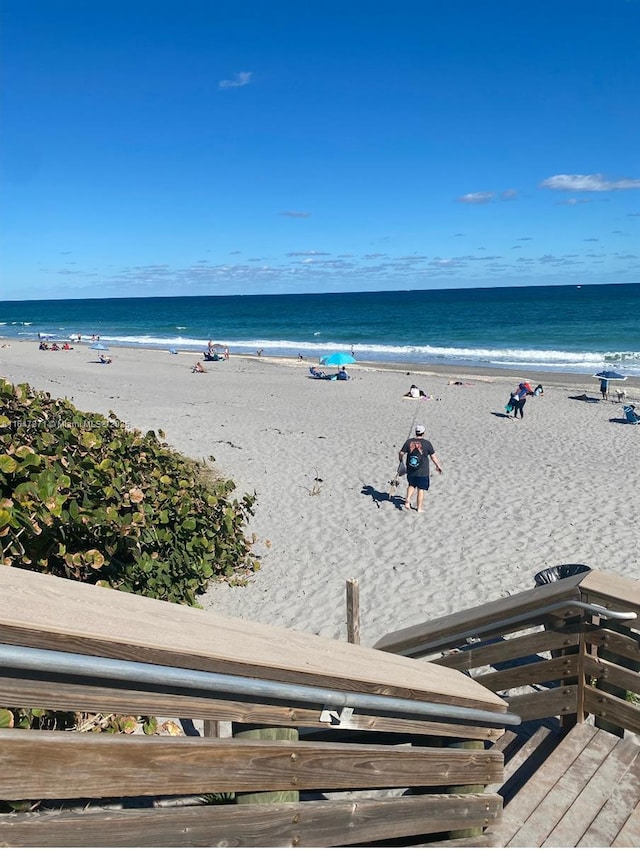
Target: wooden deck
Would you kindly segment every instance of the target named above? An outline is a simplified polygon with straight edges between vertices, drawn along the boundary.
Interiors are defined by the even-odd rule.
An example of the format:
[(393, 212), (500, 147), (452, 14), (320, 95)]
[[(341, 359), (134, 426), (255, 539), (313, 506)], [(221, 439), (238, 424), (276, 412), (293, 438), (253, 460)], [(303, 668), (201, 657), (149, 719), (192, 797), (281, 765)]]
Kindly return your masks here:
[[(589, 725), (579, 724), (558, 741), (558, 732), (540, 729), (505, 765), (505, 782), (501, 790), (505, 798), (504, 816), (491, 831), (493, 847), (640, 847), (640, 747), (632, 738), (623, 739)], [(508, 737), (503, 746), (506, 760), (511, 741)], [(518, 782), (524, 773), (529, 776), (527, 780)], [(513, 798), (508, 797), (515, 790)]]

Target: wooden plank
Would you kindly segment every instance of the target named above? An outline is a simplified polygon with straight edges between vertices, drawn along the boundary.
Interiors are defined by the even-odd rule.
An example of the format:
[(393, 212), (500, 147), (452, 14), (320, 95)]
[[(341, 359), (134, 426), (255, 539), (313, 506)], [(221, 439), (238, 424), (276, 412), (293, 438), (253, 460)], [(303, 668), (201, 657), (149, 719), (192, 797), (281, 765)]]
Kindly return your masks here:
[(547, 847), (575, 847), (587, 831), (597, 815), (611, 795), (612, 790), (616, 788), (637, 756), (638, 748), (634, 741), (618, 739), (617, 742), (568, 808), (559, 822), (551, 832), (543, 845)]
[(576, 677), (578, 665), (578, 655), (569, 655), (553, 659), (513, 667), (500, 671), (477, 676), (475, 680), (492, 690), (499, 691), (535, 684), (551, 683), (561, 679)]
[(502, 802), (498, 795), (450, 795), (426, 795), (391, 798), (379, 800), (325, 801), (263, 806), (191, 806), (152, 810), (31, 814), (0, 816), (0, 842), (3, 846), (24, 847), (87, 847), (87, 842), (96, 847), (122, 846), (151, 847), (191, 846), (262, 847), (330, 847), (442, 832), (462, 823), (481, 827), (494, 822), (501, 812)]
[(349, 719), (331, 724), (319, 720), (322, 706), (308, 708), (262, 705), (256, 703), (216, 699), (190, 694), (164, 693), (157, 691), (123, 689), (116, 684), (111, 688), (45, 677), (38, 679), (4, 677), (0, 676), (0, 705), (34, 706), (55, 710), (83, 711), (162, 715), (266, 725), (298, 726), (327, 729), (342, 729), (465, 738), (477, 740), (496, 740), (502, 733), (501, 729), (450, 723), (371, 715), (355, 712)]
[[(285, 727), (258, 727), (235, 724), (233, 728), (233, 737), (242, 740), (275, 740), (293, 742), (299, 741), (299, 732), (297, 728)], [(281, 790), (275, 791), (267, 791), (236, 793), (236, 804), (241, 806), (252, 805), (268, 805), (276, 803), (285, 803), (300, 802), (300, 790)]]
[[(502, 819), (492, 830), (495, 846), (507, 847), (521, 826), (543, 801), (549, 791), (588, 745), (596, 733), (594, 728), (583, 723), (573, 728), (545, 762), (544, 769), (538, 770), (521, 791), (504, 810)], [(533, 846), (525, 844), (520, 846)]]
[(470, 846), (477, 847), (485, 847), (492, 846), (490, 838), (486, 835), (473, 837), (473, 842), (471, 843), (468, 838), (447, 839), (424, 843), (412, 844), (409, 846), (424, 847), (462, 847), (469, 848)]
[(579, 638), (579, 623), (565, 628), (544, 630), (494, 643), (485, 644), (465, 650), (447, 655), (432, 662), (448, 668), (466, 671), (474, 668), (488, 665), (492, 666), (503, 662), (525, 657), (556, 649), (566, 649), (577, 645)]
[(613, 653), (623, 656), (631, 661), (640, 662), (640, 638), (622, 634), (608, 629), (600, 629), (589, 635), (589, 642), (594, 645), (605, 648)]
[[(490, 602), (470, 609), (396, 631), (388, 634), (375, 644), (375, 648), (392, 653), (412, 653), (425, 642), (436, 642), (435, 651), (439, 648), (447, 648), (453, 634), (467, 632), (472, 635), (480, 626), (488, 626), (495, 621), (522, 615), (526, 618), (528, 614), (538, 608), (560, 601), (579, 600), (580, 594), (578, 586), (580, 575), (551, 584), (537, 587), (515, 595)], [(526, 620), (518, 628), (523, 628)]]
[[(593, 570), (582, 575), (579, 585), (583, 600), (589, 602), (594, 602), (619, 611), (628, 611), (635, 612), (640, 618), (640, 582), (611, 573)], [(637, 624), (629, 620), (629, 625), (636, 626)]]
[(577, 685), (570, 685), (534, 693), (528, 693), (508, 699), (510, 710), (519, 715), (523, 721), (547, 718), (572, 714), (576, 713)]
[(493, 745), (492, 748), (495, 751), (504, 753), (510, 746), (514, 742), (518, 739), (518, 733), (512, 730), (506, 730)]
[(230, 618), (202, 610), (4, 566), (0, 570), (0, 643), (7, 643), (253, 677), (360, 692), (373, 693), (505, 711), (504, 701), (462, 674), (368, 648), (282, 628)]
[(588, 685), (585, 688), (585, 709), (589, 712), (634, 733), (640, 733), (640, 707)]
[(38, 732), (30, 730), (0, 730), (3, 769), (0, 773), (0, 799), (97, 797), (281, 790), (413, 787), (476, 783), (487, 784), (501, 778), (503, 760), (501, 753), (416, 747), (327, 743), (323, 742), (246, 741), (232, 739), (180, 738), (104, 735), (86, 735), (69, 732)]
[(505, 786), (514, 784), (511, 780), (550, 737), (556, 743), (557, 737), (549, 727), (540, 726), (530, 738), (523, 742), (519, 748), (509, 759), (505, 759), (504, 773), (502, 782), (488, 786), (484, 789), (491, 794), (500, 792), (503, 799), (513, 797), (512, 793), (507, 794)]
[[(627, 822), (629, 818), (640, 799), (640, 757), (636, 754), (635, 760), (624, 774), (610, 789), (610, 795), (576, 846), (583, 847), (608, 847), (613, 845), (616, 837)], [(627, 846), (638, 846), (640, 842), (640, 830), (634, 843)]]
[(640, 694), (640, 674), (605, 659), (590, 656), (586, 664), (586, 671), (589, 676), (604, 680), (609, 684), (633, 692), (631, 693)]
[[(619, 740), (609, 733), (599, 730), (574, 761), (572, 752), (563, 772), (549, 788), (548, 792), (514, 835), (510, 842), (511, 846), (539, 847), (546, 846), (550, 836), (565, 814)], [(554, 753), (562, 754), (563, 750), (562, 743)], [(523, 793), (528, 794), (529, 782)], [(546, 772), (544, 768), (539, 772)]]
[(615, 847), (627, 847), (631, 848), (640, 846), (640, 804), (635, 807), (622, 829), (616, 837), (612, 844)]

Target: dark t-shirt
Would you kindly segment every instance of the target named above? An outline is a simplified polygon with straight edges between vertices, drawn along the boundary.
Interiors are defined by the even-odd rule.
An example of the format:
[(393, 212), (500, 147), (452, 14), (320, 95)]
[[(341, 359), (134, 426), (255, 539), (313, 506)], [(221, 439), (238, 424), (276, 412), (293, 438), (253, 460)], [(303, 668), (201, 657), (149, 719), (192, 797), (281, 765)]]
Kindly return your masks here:
[(412, 437), (407, 439), (402, 447), (401, 451), (407, 455), (406, 461), (410, 452), (415, 448), (419, 448), (422, 454), (422, 460), (418, 467), (411, 469), (407, 468), (408, 474), (414, 476), (429, 477), (429, 457), (434, 454), (434, 448), (429, 440), (419, 437)]

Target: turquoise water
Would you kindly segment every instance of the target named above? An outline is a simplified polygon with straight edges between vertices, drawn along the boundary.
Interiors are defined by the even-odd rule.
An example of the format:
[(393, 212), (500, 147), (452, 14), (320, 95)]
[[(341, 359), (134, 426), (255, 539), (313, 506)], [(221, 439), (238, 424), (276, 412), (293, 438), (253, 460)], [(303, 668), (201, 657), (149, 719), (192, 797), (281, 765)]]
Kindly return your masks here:
[(77, 332), (87, 337), (97, 333), (108, 346), (178, 347), (198, 351), (210, 340), (228, 345), (233, 352), (252, 353), (263, 347), (265, 355), (295, 355), (299, 353), (312, 360), (334, 350), (349, 350), (353, 346), (357, 358), (364, 360), (523, 368), (590, 373), (612, 363), (629, 375), (640, 375), (640, 284), (509, 288), (296, 295), (230, 296), (70, 300), (7, 302), (0, 303), (0, 336), (36, 340), (39, 333), (64, 339)]

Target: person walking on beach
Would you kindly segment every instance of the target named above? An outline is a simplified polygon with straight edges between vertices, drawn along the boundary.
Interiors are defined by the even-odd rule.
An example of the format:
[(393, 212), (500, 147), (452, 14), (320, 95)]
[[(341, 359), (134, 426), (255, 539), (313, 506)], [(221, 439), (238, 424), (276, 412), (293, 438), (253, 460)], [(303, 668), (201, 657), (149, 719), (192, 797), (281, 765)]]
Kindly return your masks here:
[(521, 420), (523, 417), (523, 413), (528, 393), (527, 387), (524, 383), (520, 383), (517, 389), (512, 393), (511, 400), (513, 408), (513, 416), (516, 420), (519, 412)]
[(416, 509), (419, 514), (423, 512), (424, 494), (430, 487), (429, 462), (430, 457), (439, 474), (443, 474), (440, 462), (435, 453), (432, 443), (424, 438), (425, 428), (421, 425), (415, 425), (415, 437), (411, 437), (406, 440), (399, 452), (399, 460), (406, 465), (408, 486), (404, 506), (404, 510), (411, 510), (411, 502), (414, 492), (416, 492)]
[(608, 400), (608, 390), (609, 382), (605, 377), (600, 380), (600, 390), (603, 400)]

